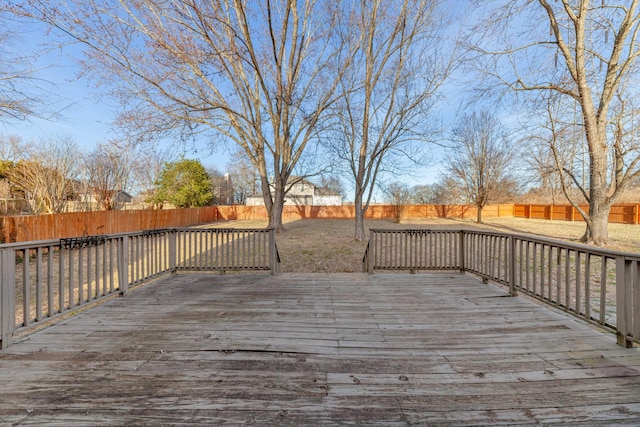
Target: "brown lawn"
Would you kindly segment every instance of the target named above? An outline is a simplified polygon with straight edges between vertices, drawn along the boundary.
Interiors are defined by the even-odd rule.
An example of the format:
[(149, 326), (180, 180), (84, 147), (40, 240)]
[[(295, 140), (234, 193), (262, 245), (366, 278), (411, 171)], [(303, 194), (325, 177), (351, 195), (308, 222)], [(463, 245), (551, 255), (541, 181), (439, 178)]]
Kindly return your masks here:
[[(360, 272), (367, 242), (354, 241), (354, 221), (337, 219), (311, 219), (285, 222), (286, 231), (277, 235), (277, 244), (281, 259), (283, 272), (325, 273), (336, 272)], [(478, 225), (468, 220), (459, 220), (432, 218), (421, 220), (415, 219), (405, 220), (401, 225), (389, 220), (366, 220), (365, 229), (376, 228), (384, 229), (393, 228), (474, 228), (478, 227), (507, 232), (531, 234), (565, 240), (572, 242), (578, 242), (584, 231), (585, 223), (575, 222), (519, 219), (521, 218), (502, 218), (488, 219), (484, 225)], [(610, 224), (609, 229), (612, 242), (608, 249), (630, 252), (640, 252), (640, 225)], [(212, 223), (211, 227), (258, 228), (265, 227), (268, 222), (261, 220), (252, 221), (231, 221)]]

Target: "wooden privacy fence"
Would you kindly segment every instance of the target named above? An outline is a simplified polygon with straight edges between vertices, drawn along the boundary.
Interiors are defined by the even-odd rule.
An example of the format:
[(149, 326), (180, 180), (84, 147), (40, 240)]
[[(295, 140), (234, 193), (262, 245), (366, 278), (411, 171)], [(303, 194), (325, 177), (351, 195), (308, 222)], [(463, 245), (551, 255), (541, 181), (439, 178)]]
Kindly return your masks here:
[[(232, 205), (187, 209), (87, 212), (66, 213), (45, 215), (0, 217), (0, 243), (23, 242), (71, 237), (132, 232), (148, 229), (157, 229), (188, 226), (213, 222), (220, 220), (264, 220), (268, 218), (265, 206)], [(488, 206), (483, 209), (483, 218), (512, 217), (580, 221), (581, 217), (571, 205), (543, 205), (501, 204)], [(467, 205), (408, 205), (403, 207), (401, 217), (405, 219), (444, 218), (459, 218), (476, 219), (477, 208)], [(285, 206), (283, 212), (283, 220), (318, 219), (353, 219), (355, 215), (354, 205), (344, 205), (342, 206)], [(640, 224), (640, 205), (613, 205), (609, 219), (613, 223)], [(397, 206), (389, 205), (371, 205), (364, 218), (371, 219), (396, 219)]]
[[(140, 230), (184, 227), (224, 220), (268, 220), (267, 209), (263, 206), (230, 205), (187, 209), (80, 212), (41, 215), (0, 217), (0, 243), (10, 243), (96, 235), (135, 232)], [(349, 205), (341, 206), (285, 206), (283, 212), (283, 220), (314, 219), (352, 219), (356, 216), (354, 206)], [(409, 205), (404, 207), (402, 218), (475, 218), (476, 212), (475, 208), (464, 205)], [(396, 206), (388, 205), (371, 205), (366, 214), (366, 219), (395, 219)], [(492, 205), (485, 208), (483, 217), (513, 216), (513, 205)]]
[(89, 212), (81, 212), (26, 216), (0, 217), (0, 243), (28, 242), (32, 241), (107, 234), (116, 234), (151, 229), (182, 227), (213, 222), (219, 219), (217, 206), (199, 208), (158, 210), (120, 210)]
[[(513, 216), (518, 218), (539, 219), (555, 220), (576, 221), (585, 221), (574, 206), (570, 205), (553, 205), (533, 204), (529, 205), (521, 204), (515, 204), (513, 207)], [(640, 205), (636, 204), (620, 204), (611, 206), (609, 217), (609, 223), (640, 224)], [(580, 206), (585, 212), (589, 212), (589, 205)]]
[(279, 271), (279, 258), (273, 229), (160, 229), (133, 233), (92, 236), (0, 245), (0, 331), (1, 349), (12, 344), (14, 335), (33, 328), (72, 310), (85, 306), (116, 294), (126, 295), (129, 287), (146, 282), (163, 274), (185, 271), (228, 271), (263, 270), (275, 273)]
[[(289, 206), (285, 205), (283, 209), (283, 220), (315, 219), (355, 219), (355, 209), (354, 205), (330, 206)], [(407, 205), (402, 208), (402, 218), (406, 219), (417, 218), (476, 218), (477, 208), (467, 205), (433, 205), (421, 204), (419, 205)], [(218, 212), (221, 220), (261, 220), (268, 219), (266, 208), (262, 206), (231, 205), (233, 206), (218, 206)], [(365, 219), (395, 219), (397, 206), (391, 205), (370, 205), (365, 215)], [(483, 218), (502, 217), (513, 217), (513, 204), (502, 204), (500, 205), (491, 205), (484, 208), (483, 213)]]
[(363, 261), (363, 270), (372, 273), (376, 270), (454, 270), (471, 273), (507, 286), (512, 295), (522, 292), (585, 320), (615, 331), (619, 345), (630, 347), (633, 342), (640, 343), (640, 255), (605, 250), (543, 238), (484, 231), (456, 230), (382, 230), (372, 229)]

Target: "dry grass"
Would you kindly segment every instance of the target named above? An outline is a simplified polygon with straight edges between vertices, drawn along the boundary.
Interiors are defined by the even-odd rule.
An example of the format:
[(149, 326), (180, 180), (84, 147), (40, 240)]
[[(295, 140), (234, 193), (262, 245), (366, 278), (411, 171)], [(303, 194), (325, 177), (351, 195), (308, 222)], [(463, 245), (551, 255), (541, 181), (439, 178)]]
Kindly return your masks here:
[[(367, 242), (354, 241), (354, 220), (314, 219), (292, 221), (285, 223), (286, 231), (277, 235), (277, 243), (282, 263), (282, 272), (310, 272), (314, 273), (347, 272), (360, 272)], [(376, 228), (386, 229), (393, 228), (483, 228), (509, 232), (532, 234), (570, 241), (577, 242), (584, 232), (584, 223), (510, 218), (489, 219), (485, 224), (479, 226), (469, 220), (435, 219), (407, 220), (400, 225), (388, 220), (365, 220), (365, 229)], [(610, 224), (610, 236), (613, 242), (610, 249), (632, 252), (640, 252), (640, 226), (616, 224)], [(212, 224), (213, 227), (254, 228), (266, 227), (267, 221), (230, 221)]]
[[(555, 221), (536, 219), (508, 218), (494, 218), (486, 221), (485, 227), (502, 231), (531, 234), (548, 237), (578, 243), (585, 230), (585, 223), (581, 222)], [(618, 224), (613, 223), (609, 225), (609, 235), (611, 242), (607, 248), (612, 250), (637, 253), (640, 252), (640, 225)]]

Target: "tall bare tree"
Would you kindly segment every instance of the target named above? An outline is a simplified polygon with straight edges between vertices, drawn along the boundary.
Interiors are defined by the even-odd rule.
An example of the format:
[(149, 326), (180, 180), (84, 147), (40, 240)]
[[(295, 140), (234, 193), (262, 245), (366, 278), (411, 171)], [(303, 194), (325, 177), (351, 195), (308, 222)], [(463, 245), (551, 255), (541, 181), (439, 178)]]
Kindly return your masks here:
[(117, 204), (116, 195), (122, 191), (128, 191), (131, 179), (132, 161), (126, 152), (121, 151), (112, 146), (106, 145), (101, 145), (86, 156), (85, 161), (86, 180), (87, 192), (95, 198), (99, 210), (112, 210), (117, 208)]
[(313, 0), (270, 0), (255, 2), (236, 0), (213, 0), (205, 2), (197, 0), (124, 0), (117, 2), (94, 0), (71, 0), (53, 3), (47, 0), (24, 0), (8, 6), (17, 15), (32, 17), (60, 30), (63, 34), (85, 44), (89, 49), (89, 58), (83, 63), (106, 82), (115, 83), (116, 93), (128, 107), (121, 116), (119, 123), (142, 132), (146, 136), (153, 134), (163, 136), (183, 130), (189, 136), (203, 131), (213, 135), (212, 140), (228, 139), (239, 145), (259, 172), (263, 196), (269, 215), (269, 225), (282, 230), (282, 212), (286, 183), (307, 145), (315, 138), (318, 125), (333, 100), (339, 77), (350, 57), (336, 45), (333, 29), (341, 6), (339, 2), (317, 2)]
[(335, 125), (330, 149), (342, 160), (353, 179), (355, 211), (355, 240), (364, 240), (364, 216), (371, 200), (380, 174), (391, 169), (396, 174), (405, 169), (408, 161), (420, 162), (428, 129), (429, 110), (434, 102), (436, 91), (448, 75), (452, 63), (442, 54), (439, 33), (443, 26), (439, 0), (357, 0), (353, 5), (344, 35), (354, 47), (354, 60), (341, 82), (343, 96), (336, 106)]
[(453, 180), (463, 189), (468, 201), (477, 208), (477, 222), (482, 223), (482, 211), (485, 206), (493, 202), (497, 202), (513, 193), (515, 180), (510, 175), (514, 168), (514, 153), (513, 144), (510, 144), (501, 123), (488, 111), (484, 110), (478, 113), (466, 114), (461, 117), (459, 123), (453, 130), (454, 146), (449, 152), (445, 161), (445, 167)]
[[(482, 66), (481, 70), (509, 91), (525, 95), (529, 92), (542, 99), (557, 97), (566, 98), (577, 104), (580, 114), (580, 126), (588, 153), (587, 180), (583, 188), (589, 204), (589, 211), (578, 209), (587, 225), (582, 241), (602, 245), (608, 241), (608, 217), (611, 206), (633, 179), (640, 174), (638, 149), (632, 149), (631, 136), (637, 133), (640, 122), (632, 119), (631, 100), (637, 99), (640, 91), (636, 83), (640, 74), (638, 37), (640, 33), (640, 0), (610, 1), (566, 0), (553, 2), (546, 0), (529, 1), (509, 0), (474, 28), (469, 44), (478, 55), (472, 63)], [(617, 133), (616, 118), (622, 110), (626, 110), (623, 133)]]

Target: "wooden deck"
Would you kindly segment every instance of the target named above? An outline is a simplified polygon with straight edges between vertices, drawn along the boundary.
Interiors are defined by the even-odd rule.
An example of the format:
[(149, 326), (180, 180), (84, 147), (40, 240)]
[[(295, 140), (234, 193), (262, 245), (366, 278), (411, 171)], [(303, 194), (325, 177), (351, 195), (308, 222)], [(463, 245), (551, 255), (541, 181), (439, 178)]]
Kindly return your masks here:
[(127, 297), (115, 299), (28, 337), (0, 353), (0, 425), (208, 425), (231, 424), (270, 425), (488, 425), (503, 424), (640, 425), (640, 350), (617, 347), (614, 335), (604, 333), (562, 313), (552, 311), (520, 298), (508, 297), (504, 291), (465, 274), (387, 274), (175, 275), (132, 291)]

